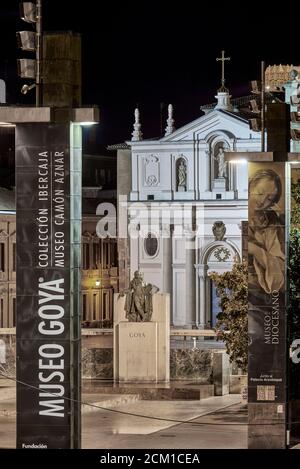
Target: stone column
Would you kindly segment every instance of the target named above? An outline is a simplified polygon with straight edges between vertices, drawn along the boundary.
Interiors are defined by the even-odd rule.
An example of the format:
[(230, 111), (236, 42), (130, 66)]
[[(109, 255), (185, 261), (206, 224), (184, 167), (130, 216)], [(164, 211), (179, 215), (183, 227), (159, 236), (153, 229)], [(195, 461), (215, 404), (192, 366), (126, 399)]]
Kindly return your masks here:
[[(162, 240), (163, 248), (163, 293), (169, 293), (172, 298), (172, 285), (173, 281), (172, 279), (173, 275), (172, 268), (172, 226), (168, 225), (162, 227)], [(172, 302), (171, 301), (170, 308), (170, 322), (173, 326)]]
[(198, 327), (203, 330), (206, 326), (206, 306), (207, 302), (206, 295), (206, 278), (207, 266), (202, 264), (198, 264), (196, 267), (198, 278), (199, 291), (198, 296), (199, 300), (198, 301), (198, 306), (197, 317)]
[(218, 351), (213, 354), (213, 372), (214, 392), (215, 396), (221, 396), (229, 394), (229, 380), (230, 376), (229, 357), (227, 353), (223, 351)]
[(194, 244), (195, 240), (194, 237), (188, 235), (186, 238), (186, 289), (185, 293), (186, 297), (186, 325), (190, 328), (196, 324), (196, 316), (195, 312), (196, 308), (195, 295), (195, 248)]
[(172, 231), (170, 226), (162, 226), (162, 233), (163, 255), (163, 292), (171, 294), (172, 288)]

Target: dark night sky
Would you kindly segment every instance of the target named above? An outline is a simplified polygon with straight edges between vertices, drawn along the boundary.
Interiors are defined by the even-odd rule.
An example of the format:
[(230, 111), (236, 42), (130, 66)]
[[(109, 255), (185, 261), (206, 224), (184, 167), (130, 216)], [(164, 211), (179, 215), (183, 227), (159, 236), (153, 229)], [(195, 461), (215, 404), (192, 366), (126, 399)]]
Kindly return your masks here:
[[(300, 64), (296, 24), (293, 15), (285, 16), (279, 11), (273, 13), (265, 11), (260, 17), (252, 2), (242, 2), (226, 3), (226, 7), (203, 8), (204, 2), (186, 0), (181, 2), (155, 1), (121, 1), (87, 0), (82, 2), (66, 0), (43, 0), (43, 21), (45, 30), (71, 30), (82, 33), (83, 67), (83, 104), (96, 104), (100, 106), (102, 120), (99, 129), (99, 143), (106, 144), (120, 142), (131, 137), (134, 107), (138, 102), (141, 112), (144, 137), (148, 138), (159, 135), (160, 123), (160, 102), (173, 103), (175, 110), (176, 127), (180, 126), (201, 115), (199, 105), (214, 102), (214, 94), (219, 85), (220, 66), (215, 59), (223, 48), (233, 61), (227, 66), (227, 85), (234, 97), (249, 93), (248, 82), (259, 77), (260, 61), (264, 59), (267, 64), (291, 63)], [(19, 91), (23, 82), (16, 78), (16, 58), (24, 56), (16, 47), (15, 32), (29, 27), (19, 19), (18, 0), (1, 0), (0, 11), (0, 77), (7, 79), (8, 103), (24, 103), (33, 98), (23, 97)]]

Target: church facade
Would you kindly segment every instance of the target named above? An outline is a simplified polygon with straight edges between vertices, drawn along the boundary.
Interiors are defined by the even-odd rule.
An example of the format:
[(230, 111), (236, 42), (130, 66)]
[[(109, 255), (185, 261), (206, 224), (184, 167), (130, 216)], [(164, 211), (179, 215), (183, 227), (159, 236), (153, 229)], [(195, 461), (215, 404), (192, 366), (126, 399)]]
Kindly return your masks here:
[(205, 115), (175, 131), (172, 105), (168, 107), (169, 112), (165, 136), (155, 140), (143, 140), (140, 128), (139, 111), (135, 111), (135, 123), (131, 141), (127, 143), (130, 149), (131, 171), (131, 189), (129, 197), (130, 254), (130, 273), (131, 279), (136, 270), (142, 271), (146, 281), (155, 284), (162, 292), (171, 293), (171, 323), (173, 327), (198, 328), (209, 328), (214, 326), (219, 308), (215, 290), (209, 276), (212, 271), (223, 272), (231, 269), (235, 259), (242, 260), (242, 221), (247, 220), (248, 177), (246, 164), (228, 164), (225, 159), (225, 151), (260, 151), (260, 133), (252, 131), (249, 124), (249, 116), (232, 106), (228, 92), (225, 88), (218, 91), (216, 106), (207, 109)]

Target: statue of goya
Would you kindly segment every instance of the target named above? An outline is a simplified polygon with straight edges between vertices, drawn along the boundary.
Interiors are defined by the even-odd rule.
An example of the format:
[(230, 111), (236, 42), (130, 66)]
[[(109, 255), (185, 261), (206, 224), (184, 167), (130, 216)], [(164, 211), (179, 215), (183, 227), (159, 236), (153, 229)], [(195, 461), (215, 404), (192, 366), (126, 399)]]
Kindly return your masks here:
[(129, 289), (122, 292), (119, 296), (123, 296), (126, 294), (125, 306), (126, 316), (127, 319), (132, 322), (144, 322), (151, 321), (152, 314), (153, 310), (152, 299), (153, 294), (159, 291), (159, 288), (151, 284), (148, 284), (144, 282), (142, 273), (138, 271), (135, 271), (133, 280), (131, 280)]

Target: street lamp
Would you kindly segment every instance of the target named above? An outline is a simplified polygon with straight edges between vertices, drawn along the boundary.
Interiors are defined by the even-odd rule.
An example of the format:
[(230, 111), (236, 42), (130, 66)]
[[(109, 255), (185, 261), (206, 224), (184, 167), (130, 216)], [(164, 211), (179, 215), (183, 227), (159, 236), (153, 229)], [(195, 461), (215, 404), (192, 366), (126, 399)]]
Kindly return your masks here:
[(36, 3), (29, 2), (25, 2), (20, 5), (20, 15), (22, 20), (31, 24), (36, 24), (36, 31), (22, 31), (16, 33), (18, 47), (22, 50), (28, 52), (36, 52), (36, 59), (17, 59), (18, 73), (21, 78), (35, 79), (35, 86), (29, 85), (26, 88), (22, 87), (22, 93), (25, 94), (34, 87), (36, 87), (36, 106), (39, 107), (41, 103), (41, 77), (42, 55), (42, 0), (36, 0)]

